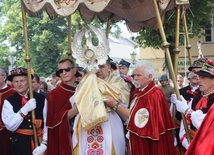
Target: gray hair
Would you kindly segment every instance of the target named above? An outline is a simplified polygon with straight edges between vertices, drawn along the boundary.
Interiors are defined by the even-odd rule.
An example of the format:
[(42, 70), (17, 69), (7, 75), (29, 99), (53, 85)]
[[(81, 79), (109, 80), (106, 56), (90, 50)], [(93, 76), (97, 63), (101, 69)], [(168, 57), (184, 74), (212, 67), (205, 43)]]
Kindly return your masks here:
[(144, 75), (147, 76), (150, 74), (152, 75), (152, 79), (153, 79), (155, 70), (153, 65), (150, 61), (146, 60), (142, 60), (140, 61), (136, 64), (136, 68), (141, 67), (145, 69)]

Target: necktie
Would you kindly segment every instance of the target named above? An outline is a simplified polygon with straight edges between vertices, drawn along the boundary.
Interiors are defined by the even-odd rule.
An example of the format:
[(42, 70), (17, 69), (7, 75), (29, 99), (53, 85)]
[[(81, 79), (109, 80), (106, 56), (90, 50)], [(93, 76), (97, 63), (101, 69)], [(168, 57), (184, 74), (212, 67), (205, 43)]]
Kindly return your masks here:
[(27, 99), (25, 96), (22, 96), (21, 101), (22, 103), (22, 107), (26, 104), (28, 100)]

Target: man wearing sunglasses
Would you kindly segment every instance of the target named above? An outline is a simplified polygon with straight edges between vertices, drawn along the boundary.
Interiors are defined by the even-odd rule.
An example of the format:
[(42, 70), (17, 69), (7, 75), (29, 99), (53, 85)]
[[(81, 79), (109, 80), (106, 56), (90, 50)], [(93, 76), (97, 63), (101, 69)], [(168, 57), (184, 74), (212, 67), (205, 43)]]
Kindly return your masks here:
[(73, 61), (69, 59), (62, 59), (58, 64), (58, 71), (56, 71), (56, 75), (60, 77), (62, 82), (59, 86), (54, 89), (49, 93), (48, 102), (47, 124), (48, 130), (48, 139), (49, 143), (47, 149), (47, 155), (72, 155), (71, 138), (68, 118), (70, 118), (73, 116), (68, 116), (68, 111), (73, 109), (69, 101), (69, 98), (74, 94), (75, 90), (75, 80), (76, 80), (75, 76), (76, 70), (75, 65)]

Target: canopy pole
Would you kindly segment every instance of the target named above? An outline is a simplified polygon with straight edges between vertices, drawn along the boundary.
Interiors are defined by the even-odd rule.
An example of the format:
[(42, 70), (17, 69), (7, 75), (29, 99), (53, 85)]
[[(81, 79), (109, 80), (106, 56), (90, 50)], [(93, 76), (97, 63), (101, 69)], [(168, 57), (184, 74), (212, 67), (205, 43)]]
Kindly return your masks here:
[(173, 51), (174, 53), (174, 70), (176, 76), (178, 73), (178, 66), (177, 68), (178, 62), (178, 56), (180, 52), (179, 45), (179, 39), (180, 25), (180, 5), (178, 5), (177, 8), (177, 12), (176, 27), (175, 42), (175, 47)]
[(184, 31), (186, 39), (186, 48), (188, 52), (189, 60), (190, 65), (193, 63), (192, 58), (191, 51), (190, 53), (191, 46), (188, 33), (188, 29), (186, 19), (186, 12), (185, 14), (186, 11), (184, 5), (183, 7), (183, 12), (184, 12), (182, 16), (183, 25), (184, 27)]
[[(163, 27), (160, 15), (158, 8), (157, 1), (155, 0), (153, 0), (154, 7), (156, 14), (158, 24), (160, 33), (162, 40), (162, 45), (165, 50), (166, 57), (170, 73), (172, 74), (171, 78), (172, 78), (174, 85), (174, 87), (175, 93), (178, 99), (181, 100), (180, 95), (178, 88), (177, 81), (176, 83), (177, 79), (175, 77), (175, 71), (174, 73), (172, 62), (170, 57), (169, 48), (169, 44), (166, 39), (165, 33)], [(184, 114), (181, 114), (184, 124), (184, 128), (186, 132), (188, 142), (190, 142), (190, 136), (188, 128), (186, 123), (186, 119)], [(176, 66), (177, 68), (177, 63)]]
[[(176, 76), (178, 73), (178, 66), (177, 68), (178, 60), (178, 56), (180, 52), (179, 45), (179, 40), (180, 24), (180, 5), (177, 6), (176, 25), (175, 40), (175, 47), (173, 51), (174, 53), (174, 71)], [(174, 103), (173, 106), (172, 114), (174, 121), (176, 118), (176, 106)]]
[[(29, 52), (28, 39), (27, 28), (26, 17), (26, 13), (22, 3), (22, 0), (21, 3), (22, 16), (23, 26), (24, 35), (25, 45), (25, 51), (26, 55), (25, 60), (27, 64), (27, 68), (28, 74), (27, 72), (28, 77), (28, 81), (29, 89), (30, 98), (33, 98), (32, 80), (31, 72), (31, 68), (30, 64), (31, 58)], [(33, 123), (35, 119), (35, 113), (34, 109), (31, 113), (32, 120), (32, 124), (33, 128), (34, 138), (35, 145), (37, 148), (38, 144), (38, 139), (37, 134), (36, 125), (37, 124)]]
[(72, 51), (71, 46), (72, 42), (71, 44), (72, 40), (71, 33), (71, 16), (70, 14), (67, 18), (68, 24), (68, 53), (67, 51), (68, 58), (70, 58), (71, 60), (72, 56)]

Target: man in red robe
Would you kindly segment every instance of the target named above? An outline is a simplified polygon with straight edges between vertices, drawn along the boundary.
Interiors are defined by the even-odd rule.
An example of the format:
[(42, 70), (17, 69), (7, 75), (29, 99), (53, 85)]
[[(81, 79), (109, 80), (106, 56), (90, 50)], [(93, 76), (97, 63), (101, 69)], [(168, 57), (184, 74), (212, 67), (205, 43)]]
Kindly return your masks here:
[(164, 95), (161, 89), (155, 86), (155, 83), (153, 82), (154, 68), (150, 62), (146, 60), (141, 60), (143, 61), (138, 62), (134, 71), (134, 83), (136, 88), (132, 95), (132, 99), (130, 107), (130, 114), (127, 126), (128, 134), (129, 135), (130, 153), (132, 155), (171, 155), (175, 154), (174, 141), (172, 131), (174, 128), (174, 124)]
[[(6, 98), (14, 93), (15, 93), (15, 91), (11, 86), (6, 83), (7, 75), (7, 71), (3, 68), (0, 67), (0, 115), (2, 111), (2, 108), (4, 101)], [(0, 145), (0, 154), (5, 155), (9, 154), (9, 149), (8, 151), (9, 145), (9, 132), (5, 127), (2, 121), (1, 114), (0, 116), (0, 138), (1, 136)]]
[(73, 109), (69, 101), (70, 97), (74, 94), (75, 90), (75, 77), (76, 69), (72, 60), (68, 59), (64, 59), (59, 62), (58, 66), (58, 70), (56, 73), (57, 76), (60, 76), (62, 81), (60, 85), (54, 89), (49, 93), (48, 102), (47, 122), (48, 132), (48, 136), (47, 155), (72, 155), (71, 135), (70, 132), (69, 119), (73, 117), (76, 113), (78, 111), (72, 112)]
[(104, 103), (111, 107), (115, 108), (117, 112), (120, 116), (122, 120), (128, 122), (127, 127), (128, 132), (126, 136), (129, 140), (129, 155), (172, 155), (176, 154), (175, 151), (173, 134), (174, 124), (163, 92), (160, 88), (156, 87), (153, 81), (154, 69), (153, 65), (147, 60), (142, 60), (138, 62), (134, 71), (134, 81), (135, 89), (131, 97), (131, 101), (129, 110), (119, 104), (113, 99), (109, 99)]

